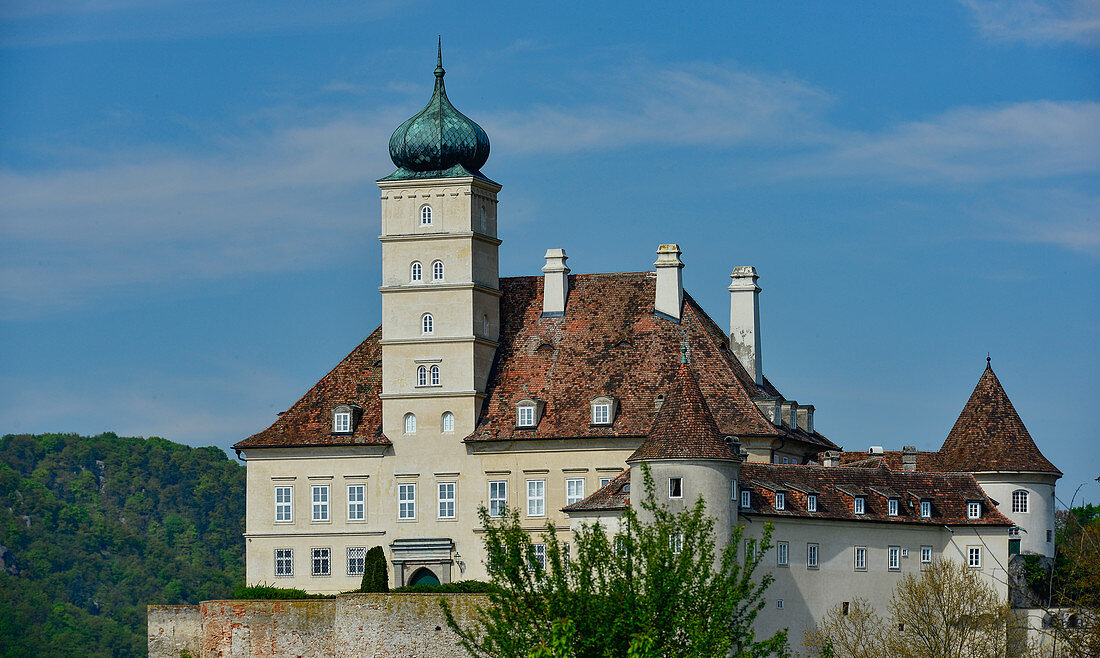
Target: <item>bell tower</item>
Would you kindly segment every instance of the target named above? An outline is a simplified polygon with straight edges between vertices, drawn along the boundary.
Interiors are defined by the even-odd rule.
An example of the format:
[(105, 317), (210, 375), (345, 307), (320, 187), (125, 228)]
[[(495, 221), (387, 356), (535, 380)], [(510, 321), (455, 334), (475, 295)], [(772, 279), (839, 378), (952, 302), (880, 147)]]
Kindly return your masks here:
[[(489, 141), (484, 129), (455, 109), (446, 95), (440, 47), (433, 95), (425, 108), (399, 126), (390, 138), (389, 151), (397, 170), (381, 180), (382, 306), (382, 386), (383, 432), (396, 444), (403, 435), (454, 437), (458, 441), (474, 430), (499, 336), (497, 193), (502, 187), (479, 172), (489, 156)], [(416, 441), (425, 450), (433, 449), (428, 443)]]

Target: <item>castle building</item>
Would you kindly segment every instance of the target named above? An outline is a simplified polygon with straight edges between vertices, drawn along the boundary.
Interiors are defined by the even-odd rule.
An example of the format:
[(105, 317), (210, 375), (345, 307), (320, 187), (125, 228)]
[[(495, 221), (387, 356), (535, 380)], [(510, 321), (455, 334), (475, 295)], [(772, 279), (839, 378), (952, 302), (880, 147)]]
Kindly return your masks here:
[(382, 324), (269, 427), (233, 446), (247, 465), (246, 580), (319, 592), (349, 591), (359, 586), (366, 549), (382, 545), (393, 568), (392, 586), (485, 578), (478, 507), (485, 506), (492, 517), (516, 507), (533, 535), (552, 522), (560, 528), (597, 520), (613, 530), (647, 463), (664, 503), (676, 509), (703, 496), (723, 538), (740, 523), (747, 539), (758, 539), (765, 521), (775, 524), (775, 554), (764, 562), (777, 574), (760, 628), (805, 628), (838, 603), (862, 596), (882, 605), (899, 578), (941, 557), (956, 559), (985, 574), (1003, 592), (1010, 552), (1052, 553), (1054, 484), (1061, 473), (1039, 452), (989, 366), (940, 451), (844, 451), (814, 427), (814, 406), (789, 399), (763, 374), (758, 275), (754, 267), (733, 267), (728, 328), (721, 328), (683, 288), (681, 252), (675, 244), (659, 245), (653, 271), (575, 275), (562, 248), (547, 249), (541, 276), (498, 277), (498, 185), (481, 172), (491, 150), (486, 132), (450, 104), (440, 55), (428, 106), (395, 129), (388, 146), (396, 171), (381, 180)]

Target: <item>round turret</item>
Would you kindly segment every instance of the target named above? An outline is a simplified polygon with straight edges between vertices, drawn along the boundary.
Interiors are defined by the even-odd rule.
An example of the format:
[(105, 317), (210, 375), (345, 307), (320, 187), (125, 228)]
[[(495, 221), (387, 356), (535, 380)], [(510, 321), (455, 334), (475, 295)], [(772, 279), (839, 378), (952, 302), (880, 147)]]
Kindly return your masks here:
[(436, 80), (433, 95), (425, 108), (401, 124), (393, 133), (389, 142), (390, 157), (399, 170), (389, 178), (416, 178), (481, 176), (480, 169), (488, 159), (490, 146), (487, 134), (480, 126), (457, 110), (448, 99), (445, 90), (440, 46), (435, 73)]

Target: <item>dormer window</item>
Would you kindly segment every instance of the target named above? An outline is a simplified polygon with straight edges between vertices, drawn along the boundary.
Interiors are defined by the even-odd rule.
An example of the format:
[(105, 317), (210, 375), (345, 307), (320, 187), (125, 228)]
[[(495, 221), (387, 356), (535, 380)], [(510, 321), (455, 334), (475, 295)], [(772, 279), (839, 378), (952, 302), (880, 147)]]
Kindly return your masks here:
[(968, 502), (967, 509), (967, 513), (968, 519), (981, 519), (981, 502)]
[(434, 331), (434, 319), (432, 315), (428, 313), (425, 313), (422, 318), (422, 334), (432, 334)]
[(411, 263), (410, 272), (410, 280), (413, 282), (421, 282), (423, 279), (423, 270), (422, 265), (419, 261), (415, 261)]
[(925, 499), (920, 501), (920, 514), (922, 518), (931, 518), (932, 514), (932, 506), (930, 500)]
[(591, 415), (592, 425), (603, 426), (611, 425), (614, 420), (615, 403), (613, 399), (609, 397), (599, 397), (592, 401), (591, 408)]
[(775, 510), (780, 511), (785, 510), (785, 492), (775, 492), (775, 504), (774, 506)]
[(807, 497), (807, 512), (817, 512), (817, 494), (809, 494)]
[(526, 399), (518, 402), (516, 406), (516, 426), (522, 428), (533, 428), (537, 426), (539, 420), (541, 408), (541, 403), (532, 399)]
[(862, 496), (858, 496), (854, 498), (853, 507), (853, 513), (857, 515), (861, 515), (865, 513), (865, 498)]
[(444, 278), (444, 265), (442, 261), (437, 260), (432, 263), (432, 281), (442, 281)]
[(898, 499), (894, 498), (890, 498), (888, 501), (888, 516), (898, 516)]
[(342, 404), (336, 406), (333, 410), (333, 417), (332, 432), (335, 434), (349, 434), (353, 432), (357, 407), (346, 404)]
[(420, 210), (420, 222), (421, 226), (427, 226), (432, 224), (432, 209), (430, 205), (425, 204)]

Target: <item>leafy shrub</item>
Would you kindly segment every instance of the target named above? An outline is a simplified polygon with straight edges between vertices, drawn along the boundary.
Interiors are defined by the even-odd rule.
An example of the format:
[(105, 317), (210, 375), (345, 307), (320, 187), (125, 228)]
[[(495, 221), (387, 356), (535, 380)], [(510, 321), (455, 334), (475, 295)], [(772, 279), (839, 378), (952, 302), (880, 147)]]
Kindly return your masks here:
[(405, 586), (392, 590), (393, 593), (488, 593), (495, 592), (499, 589), (495, 584), (488, 582), (473, 580), (461, 581), (436, 585), (415, 585)]
[(278, 600), (291, 599), (320, 599), (333, 598), (336, 595), (310, 594), (300, 589), (275, 587), (263, 584), (252, 586), (240, 584), (233, 590), (232, 599)]

